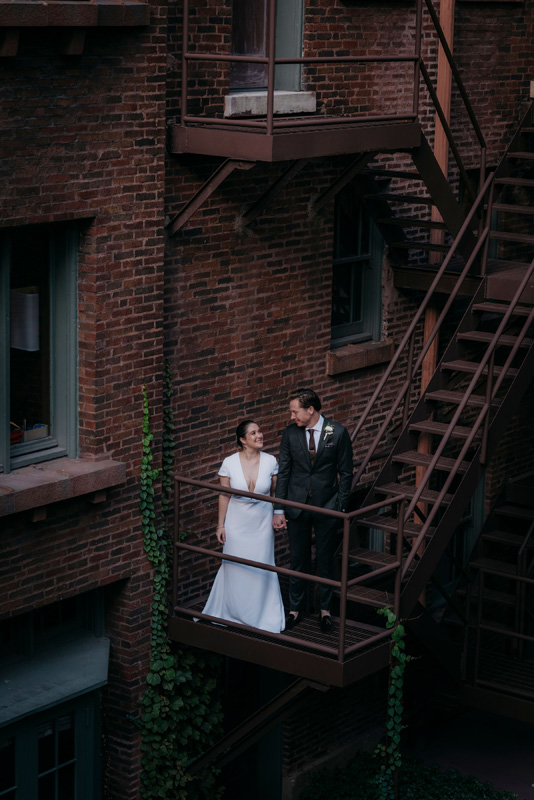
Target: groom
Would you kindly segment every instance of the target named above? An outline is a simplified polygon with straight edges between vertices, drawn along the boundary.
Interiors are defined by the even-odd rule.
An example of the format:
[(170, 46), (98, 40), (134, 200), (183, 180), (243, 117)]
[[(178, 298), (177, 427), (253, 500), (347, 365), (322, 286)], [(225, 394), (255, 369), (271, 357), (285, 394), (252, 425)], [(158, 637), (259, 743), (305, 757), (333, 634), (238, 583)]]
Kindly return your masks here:
[[(275, 497), (339, 511), (346, 511), (350, 494), (353, 470), (352, 444), (347, 430), (339, 424), (325, 418), (320, 414), (321, 400), (311, 388), (296, 389), (290, 397), (289, 407), (292, 423), (283, 432)], [(317, 571), (319, 577), (334, 579), (334, 555), (336, 544), (337, 519), (316, 513), (287, 507), (285, 511), (290, 545), (290, 566), (293, 571), (311, 573), (311, 541), (312, 527), (315, 532), (315, 540)], [(286, 630), (294, 627), (301, 619), (305, 596), (306, 580), (292, 576), (289, 589), (290, 611), (286, 619)], [(325, 634), (333, 629), (330, 611), (332, 587), (320, 584), (318, 594), (321, 612), (320, 627)], [(283, 509), (275, 509), (273, 525), (276, 530), (284, 529), (286, 525)]]

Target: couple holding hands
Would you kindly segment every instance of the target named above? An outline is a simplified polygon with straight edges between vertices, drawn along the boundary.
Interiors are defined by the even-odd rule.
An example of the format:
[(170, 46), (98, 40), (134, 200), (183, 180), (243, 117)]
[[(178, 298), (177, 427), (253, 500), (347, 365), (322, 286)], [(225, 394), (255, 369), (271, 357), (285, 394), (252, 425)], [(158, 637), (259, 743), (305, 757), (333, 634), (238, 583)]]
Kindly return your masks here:
[[(290, 397), (289, 409), (292, 423), (283, 432), (278, 463), (274, 457), (263, 452), (263, 436), (258, 425), (250, 419), (239, 424), (236, 431), (238, 451), (225, 459), (218, 473), (223, 486), (339, 511), (347, 511), (353, 472), (353, 457), (350, 437), (345, 427), (321, 416), (321, 402), (314, 390), (297, 389)], [(311, 574), (311, 546), (312, 528), (315, 533), (316, 563), (318, 577), (334, 579), (334, 559), (338, 521), (334, 518), (290, 507), (284, 510), (264, 501), (222, 494), (219, 498), (217, 538), (224, 545), (222, 552), (274, 566), (274, 531), (287, 530), (290, 549), (290, 569)], [(300, 622), (305, 604), (306, 579), (290, 577), (289, 598), (289, 613), (285, 616), (277, 573), (230, 562), (223, 562), (216, 577), (203, 613), (226, 620), (273, 632), (292, 628)], [(326, 634), (333, 628), (330, 610), (333, 588), (319, 584), (320, 628)]]

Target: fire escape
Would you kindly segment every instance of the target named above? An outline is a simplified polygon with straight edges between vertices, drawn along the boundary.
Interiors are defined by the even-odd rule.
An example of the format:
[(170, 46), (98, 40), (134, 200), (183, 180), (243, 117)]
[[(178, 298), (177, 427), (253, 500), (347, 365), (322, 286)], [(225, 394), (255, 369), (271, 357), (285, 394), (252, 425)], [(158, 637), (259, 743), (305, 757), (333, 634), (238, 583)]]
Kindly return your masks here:
[[(354, 487), (370, 486), (362, 505), (348, 514), (337, 514), (344, 535), (339, 552), (339, 580), (334, 583), (339, 605), (335, 632), (319, 636), (317, 626), (305, 621), (288, 633), (272, 634), (237, 625), (221, 625), (201, 613), (206, 598), (195, 588), (210, 558), (221, 562), (222, 554), (197, 545), (181, 528), (181, 518), (191, 496), (214, 497), (221, 487), (178, 475), (175, 484), (175, 590), (169, 634), (176, 640), (297, 675), (295, 683), (206, 758), (217, 758), (231, 746), (234, 754), (279, 721), (302, 693), (315, 686), (345, 686), (388, 665), (390, 633), (381, 625), (375, 609), (390, 605), (401, 617), (413, 619), (412, 629), (439, 660), (462, 696), (480, 704), (502, 698), (524, 719), (534, 719), (534, 668), (531, 661), (534, 512), (520, 505), (521, 532), (513, 522), (495, 526), (495, 518), (515, 515), (496, 508), (484, 529), (474, 558), (470, 562), (454, 595), (441, 588), (455, 622), (453, 634), (420, 603), (441, 559), (449, 552), (457, 526), (534, 374), (534, 237), (527, 228), (534, 212), (534, 118), (530, 106), (495, 171), (486, 172), (485, 143), (430, 0), (416, 3), (414, 52), (370, 57), (318, 55), (287, 59), (275, 58), (276, 2), (268, 2), (269, 26), (265, 58), (206, 52), (191, 44), (189, 1), (184, 6), (181, 121), (169, 127), (170, 153), (213, 156), (222, 159), (214, 173), (168, 222), (169, 235), (177, 233), (235, 169), (252, 169), (260, 162), (285, 162), (278, 180), (250, 205), (243, 222), (250, 225), (311, 159), (344, 155), (346, 163), (335, 181), (314, 200), (319, 209), (350, 181), (355, 181), (396, 262), (396, 285), (427, 292), (352, 434), (354, 440), (370, 419), (378, 427), (375, 438), (355, 472)], [(301, 116), (276, 114), (275, 67), (292, 61), (304, 70), (322, 65), (406, 65), (412, 71), (411, 109), (388, 115), (311, 113)], [(264, 114), (226, 118), (215, 111), (189, 112), (199, 65), (227, 64), (240, 60), (267, 64), (268, 77)], [(431, 25), (447, 56), (480, 150), (475, 186), (464, 165), (422, 56), (423, 23)], [(463, 194), (462, 201), (435, 159), (419, 118), (419, 97), (425, 87), (450, 144)], [(442, 353), (431, 380), (420, 392), (421, 364), (439, 337)], [(514, 681), (487, 679), (484, 654), (510, 669)], [(401, 373), (404, 378), (387, 414), (378, 410), (381, 395)], [(432, 331), (421, 346), (421, 330), (425, 310), (432, 304), (439, 309)], [(278, 573), (283, 591), (290, 570), (282, 565), (268, 568)], [(497, 606), (497, 622), (487, 621), (487, 608)], [(513, 625), (500, 608), (512, 606)], [(457, 328), (459, 302), (465, 310)], [(227, 560), (252, 564), (234, 556)], [(312, 585), (322, 580), (307, 575)]]

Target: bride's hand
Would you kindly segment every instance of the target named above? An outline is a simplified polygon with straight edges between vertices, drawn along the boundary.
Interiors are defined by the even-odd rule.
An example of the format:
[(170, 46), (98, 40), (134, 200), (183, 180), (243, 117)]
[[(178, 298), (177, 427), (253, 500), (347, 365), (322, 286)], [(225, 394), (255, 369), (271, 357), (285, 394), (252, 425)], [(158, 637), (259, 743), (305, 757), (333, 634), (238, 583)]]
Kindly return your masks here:
[(220, 526), (217, 526), (216, 534), (218, 541), (222, 544), (224, 544), (226, 540), (225, 530), (224, 526), (218, 525)]

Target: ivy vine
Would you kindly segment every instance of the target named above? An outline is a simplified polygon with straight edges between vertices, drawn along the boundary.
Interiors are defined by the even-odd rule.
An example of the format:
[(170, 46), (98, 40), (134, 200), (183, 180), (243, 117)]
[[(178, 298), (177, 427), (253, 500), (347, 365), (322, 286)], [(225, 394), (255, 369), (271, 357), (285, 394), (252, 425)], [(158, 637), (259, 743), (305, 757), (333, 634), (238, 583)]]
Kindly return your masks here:
[[(174, 438), (171, 400), (173, 393), (169, 364), (165, 362), (165, 397), (162, 440), (162, 467), (153, 467), (154, 436), (151, 431), (149, 403), (145, 386), (143, 392), (142, 452), (139, 503), (145, 550), (154, 570), (153, 585), (151, 658), (146, 690), (141, 701), (142, 712), (138, 723), (141, 731), (141, 782), (140, 795), (143, 800), (189, 800), (216, 797), (215, 774), (208, 770), (193, 778), (188, 772), (188, 765), (211, 745), (222, 720), (221, 706), (216, 691), (216, 659), (211, 654), (185, 647), (178, 648), (169, 641), (167, 631), (172, 555), (172, 541), (167, 518), (171, 506)], [(155, 499), (158, 480), (160, 480), (159, 525)]]
[(386, 607), (376, 612), (386, 617), (386, 629), (393, 629), (391, 639), (390, 664), (387, 711), (386, 732), (385, 741), (376, 748), (375, 753), (381, 760), (380, 770), (377, 779), (380, 795), (380, 800), (395, 800), (397, 796), (397, 780), (398, 772), (402, 762), (400, 749), (401, 735), (403, 727), (402, 721), (404, 708), (403, 699), (404, 677), (406, 666), (412, 657), (406, 654), (404, 641), (405, 627), (398, 621), (394, 612), (390, 608)]

